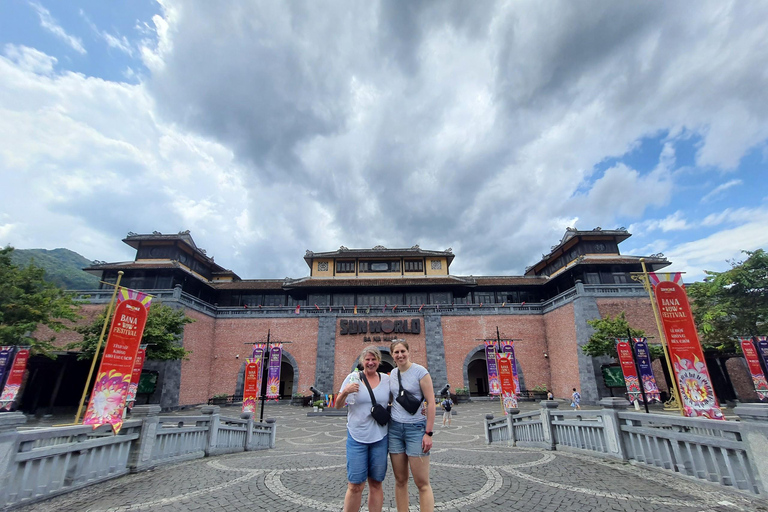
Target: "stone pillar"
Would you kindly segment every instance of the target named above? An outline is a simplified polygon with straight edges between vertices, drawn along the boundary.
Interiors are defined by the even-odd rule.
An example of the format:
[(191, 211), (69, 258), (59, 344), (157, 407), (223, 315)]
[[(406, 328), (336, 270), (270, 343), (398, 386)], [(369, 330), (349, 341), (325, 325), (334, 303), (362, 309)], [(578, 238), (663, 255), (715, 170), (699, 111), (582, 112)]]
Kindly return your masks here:
[(216, 447), (218, 443), (218, 434), (220, 419), (220, 413), (219, 415), (220, 407), (218, 406), (203, 406), (200, 412), (204, 415), (210, 415), (209, 428), (205, 451), (205, 455), (208, 456), (215, 455)]
[(26, 421), (26, 417), (22, 412), (0, 413), (0, 506), (6, 503), (8, 488), (8, 477), (12, 474), (15, 456), (18, 433), (17, 427), (22, 426)]
[(491, 440), (489, 424), (490, 420), (493, 420), (494, 417), (493, 414), (486, 414), (484, 422), (484, 426), (485, 438), (486, 444), (491, 444)]
[(764, 497), (768, 492), (768, 404), (757, 403), (739, 404), (733, 412), (740, 417), (742, 440), (745, 444), (751, 466), (753, 470), (759, 493)]
[(241, 414), (240, 418), (247, 420), (246, 429), (246, 436), (244, 449), (247, 451), (252, 450), (253, 430), (254, 421), (253, 418), (253, 413), (247, 412)]
[(161, 410), (160, 405), (136, 405), (132, 410), (132, 419), (142, 419), (142, 424), (138, 440), (133, 443), (129, 454), (127, 464), (131, 473), (135, 473), (153, 468), (154, 464), (151, 458), (156, 438), (157, 431), (159, 424), (159, 414)]
[(517, 408), (507, 408), (506, 410), (507, 414), (506, 418), (509, 438), (509, 444), (516, 447), (516, 441), (514, 425), (514, 415), (520, 414), (520, 410)]
[(448, 383), (446, 360), (442, 326), (441, 321), (441, 315), (435, 314), (425, 314), (423, 318), (423, 325), (425, 336), (427, 366), (431, 376), (435, 390), (438, 390)]
[(182, 291), (182, 285), (180, 284), (176, 284), (173, 290), (173, 298), (178, 301), (181, 297)]
[(605, 397), (599, 403), (603, 408), (600, 413), (603, 422), (605, 439), (608, 451), (606, 455), (626, 461), (627, 459), (626, 452), (623, 444), (621, 430), (621, 421), (618, 416), (620, 412), (626, 410), (630, 404), (626, 399), (618, 397)]
[[(320, 392), (330, 394), (335, 392), (334, 387), (335, 355), (336, 315), (329, 315), (318, 317), (318, 329), (317, 350), (314, 381), (310, 380), (306, 384), (313, 384)], [(345, 376), (352, 369), (350, 368), (341, 369)]]
[(266, 418), (266, 422), (270, 427), (271, 430), (269, 448), (271, 449), (275, 448), (276, 440), (276, 422), (275, 418)]
[(556, 445), (556, 441), (553, 428), (552, 427), (552, 421), (553, 411), (559, 407), (559, 403), (554, 400), (543, 400), (540, 402), (541, 406), (541, 417), (544, 442), (545, 446), (542, 448), (549, 450), (555, 450)]

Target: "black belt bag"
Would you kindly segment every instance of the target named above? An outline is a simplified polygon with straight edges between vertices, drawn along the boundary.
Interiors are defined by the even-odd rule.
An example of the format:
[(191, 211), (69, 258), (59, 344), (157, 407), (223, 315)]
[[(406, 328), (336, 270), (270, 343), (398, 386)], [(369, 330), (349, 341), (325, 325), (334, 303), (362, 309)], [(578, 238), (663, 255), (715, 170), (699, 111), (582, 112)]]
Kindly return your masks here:
[(412, 393), (402, 387), (400, 371), (398, 371), (398, 376), (399, 392), (396, 400), (408, 413), (412, 415), (417, 413), (421, 407), (422, 403), (422, 399), (418, 398)]
[[(371, 414), (374, 419), (379, 425), (384, 426), (388, 424), (390, 420), (390, 412), (389, 407), (385, 407), (377, 403), (373, 392), (368, 382), (364, 372), (361, 372), (361, 377), (369, 392), (372, 404), (371, 410)], [(381, 384), (381, 376), (379, 376), (380, 382)]]

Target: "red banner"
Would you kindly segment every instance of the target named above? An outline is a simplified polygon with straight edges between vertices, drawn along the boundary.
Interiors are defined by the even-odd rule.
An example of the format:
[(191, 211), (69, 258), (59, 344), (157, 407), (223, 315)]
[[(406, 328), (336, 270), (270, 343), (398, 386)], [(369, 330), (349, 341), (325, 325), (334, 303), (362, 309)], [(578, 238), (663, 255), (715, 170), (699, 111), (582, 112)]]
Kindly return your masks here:
[(514, 375), (512, 365), (512, 354), (507, 353), (497, 354), (497, 367), (501, 390), (501, 395), (505, 411), (510, 408), (517, 408), (516, 389)]
[(132, 407), (132, 403), (135, 402), (140, 378), (145, 358), (146, 353), (145, 349), (140, 347), (137, 353), (128, 390), (127, 401), (129, 407)]
[(20, 390), (30, 353), (27, 348), (22, 348), (16, 354), (7, 378), (6, 383), (0, 395), (0, 405), (3, 409), (10, 410)]
[(760, 400), (768, 399), (768, 382), (760, 364), (759, 355), (755, 347), (751, 338), (746, 338), (742, 337), (740, 340), (741, 347), (749, 369), (756, 392)]
[(625, 382), (627, 389), (628, 400), (631, 402), (641, 401), (641, 391), (633, 354), (632, 348), (628, 340), (624, 339), (616, 339), (616, 347)]
[(256, 404), (260, 386), (259, 385), (261, 358), (257, 359), (250, 359), (249, 357), (245, 369), (245, 375), (243, 395), (242, 412), (256, 413)]
[(103, 424), (111, 424), (115, 433), (119, 432), (123, 422), (123, 416), (136, 357), (147, 318), (147, 309), (141, 302), (133, 299), (122, 300), (117, 306), (104, 352), (83, 423), (93, 425), (94, 429)]
[[(691, 417), (699, 416), (713, 419), (725, 419), (713, 390), (712, 381), (707, 368), (704, 357), (680, 274), (651, 274), (649, 276), (654, 287), (654, 292), (660, 315), (665, 337), (667, 341), (673, 368), (681, 396), (684, 415)], [(662, 280), (663, 276), (672, 277), (669, 281)]]

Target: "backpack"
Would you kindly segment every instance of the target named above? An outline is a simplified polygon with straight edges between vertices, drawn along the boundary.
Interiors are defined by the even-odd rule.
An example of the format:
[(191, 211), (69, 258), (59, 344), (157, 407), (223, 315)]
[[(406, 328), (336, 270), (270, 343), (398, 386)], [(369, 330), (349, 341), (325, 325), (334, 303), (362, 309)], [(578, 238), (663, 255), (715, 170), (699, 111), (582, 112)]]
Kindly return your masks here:
[(447, 400), (445, 400), (442, 405), (445, 411), (451, 411), (451, 407), (452, 407), (451, 401)]

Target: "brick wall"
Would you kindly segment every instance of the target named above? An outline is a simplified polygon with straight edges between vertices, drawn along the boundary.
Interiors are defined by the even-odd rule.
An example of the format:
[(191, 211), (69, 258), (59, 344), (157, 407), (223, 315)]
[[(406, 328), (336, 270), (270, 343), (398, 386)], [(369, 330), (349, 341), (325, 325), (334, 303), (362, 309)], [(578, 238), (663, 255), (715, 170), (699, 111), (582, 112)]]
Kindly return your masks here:
[(545, 314), (544, 319), (548, 344), (548, 358), (550, 367), (549, 376), (549, 386), (556, 398), (567, 398), (571, 396), (573, 387), (580, 388), (579, 375), (578, 350), (574, 320), (574, 311), (573, 304), (571, 303)]

